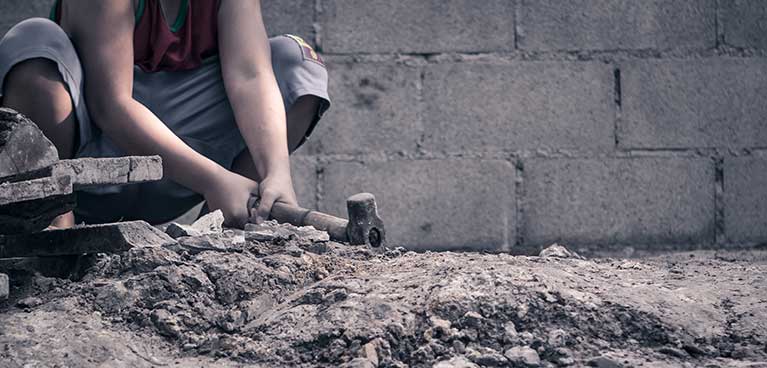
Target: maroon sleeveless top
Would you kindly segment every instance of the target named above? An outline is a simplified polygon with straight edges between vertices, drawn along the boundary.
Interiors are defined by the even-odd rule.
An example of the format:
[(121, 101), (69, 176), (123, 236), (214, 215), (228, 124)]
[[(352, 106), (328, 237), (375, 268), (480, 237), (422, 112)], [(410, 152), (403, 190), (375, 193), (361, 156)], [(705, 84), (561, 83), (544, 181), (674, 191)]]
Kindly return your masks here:
[[(205, 59), (217, 55), (218, 51), (217, 30), (217, 17), (220, 0), (182, 0), (180, 5), (179, 12), (172, 24), (164, 16), (159, 0), (139, 0), (135, 16), (135, 26), (133, 38), (134, 58), (134, 63), (146, 72), (190, 70), (199, 67)], [(56, 22), (60, 21), (60, 0), (57, 0), (50, 17)]]

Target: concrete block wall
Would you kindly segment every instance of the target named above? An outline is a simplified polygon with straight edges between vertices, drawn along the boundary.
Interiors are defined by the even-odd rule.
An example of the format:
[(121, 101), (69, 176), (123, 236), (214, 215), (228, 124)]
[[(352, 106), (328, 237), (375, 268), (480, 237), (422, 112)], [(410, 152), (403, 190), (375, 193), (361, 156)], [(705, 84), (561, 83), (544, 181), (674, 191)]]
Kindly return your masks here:
[[(333, 105), (309, 142), (294, 155), (294, 178), (303, 205), (344, 215), (344, 198), (361, 190), (376, 193), (391, 243), (415, 249), (474, 249), (528, 254), (556, 241), (584, 250), (618, 252), (625, 249), (652, 250), (737, 247), (767, 243), (767, 20), (767, 3), (758, 0), (285, 0), (264, 2), (264, 18), (271, 35), (287, 32), (302, 35), (322, 53), (329, 67)], [(15, 18), (8, 11), (31, 16), (39, 2), (14, 0), (0, 3), (0, 32)]]

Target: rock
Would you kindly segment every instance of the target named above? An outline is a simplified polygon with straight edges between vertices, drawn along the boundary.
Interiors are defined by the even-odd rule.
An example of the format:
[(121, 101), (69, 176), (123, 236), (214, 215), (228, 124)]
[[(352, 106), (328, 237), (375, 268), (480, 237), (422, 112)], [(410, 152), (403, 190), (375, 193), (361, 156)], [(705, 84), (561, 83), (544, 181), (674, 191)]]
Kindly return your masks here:
[(505, 340), (509, 342), (513, 341), (518, 337), (518, 333), (515, 324), (511, 321), (509, 321), (504, 324), (504, 336)]
[(201, 234), (217, 233), (221, 233), (223, 230), (224, 217), (222, 211), (216, 210), (201, 217), (191, 225), (191, 228), (197, 231)]
[(62, 160), (54, 164), (51, 169), (51, 177), (69, 176), (72, 178), (72, 185), (77, 189), (101, 185), (108, 185), (138, 183), (160, 180), (163, 176), (162, 159), (158, 156), (128, 156), (124, 157), (98, 158), (82, 158), (67, 160)]
[(605, 356), (601, 356), (589, 360), (587, 364), (591, 367), (604, 368), (622, 368), (622, 365), (610, 358)]
[(226, 252), (234, 249), (228, 239), (217, 236), (219, 234), (211, 234), (209, 235), (203, 235), (194, 237), (190, 236), (181, 237), (177, 239), (177, 243), (171, 246), (172, 249), (177, 248), (180, 250), (189, 252), (191, 254), (197, 254), (206, 251), (213, 251)]
[(35, 123), (14, 110), (6, 108), (0, 108), (0, 182), (10, 177), (46, 168), (57, 162), (59, 158), (57, 150), (53, 144), (45, 136)]
[(561, 245), (555, 243), (544, 249), (539, 253), (539, 257), (548, 258), (570, 258), (579, 259), (583, 260), (585, 258), (574, 252), (569, 250), (565, 247)]
[(672, 356), (682, 359), (686, 359), (690, 357), (688, 353), (685, 351), (675, 348), (668, 346), (664, 346), (666, 347), (661, 347), (658, 351), (661, 353)]
[(483, 353), (472, 357), (472, 361), (477, 364), (483, 367), (494, 367), (507, 366), (509, 362), (502, 354), (496, 353)]
[(362, 346), (360, 353), (360, 357), (364, 358), (369, 361), (374, 365), (372, 366), (378, 367), (379, 363), (379, 359), (377, 349), (377, 341), (376, 340), (369, 342)]
[(33, 308), (42, 304), (43, 304), (43, 302), (41, 298), (37, 297), (27, 297), (17, 301), (16, 306), (19, 308)]
[(172, 221), (167, 227), (165, 231), (166, 234), (175, 239), (183, 237), (198, 236), (202, 235), (200, 232), (188, 225), (178, 224)]
[(153, 324), (156, 328), (160, 334), (170, 337), (177, 338), (181, 335), (181, 329), (178, 322), (177, 318), (168, 311), (164, 309), (156, 309), (152, 311), (150, 318)]
[(467, 311), (462, 318), (462, 324), (465, 326), (472, 327), (476, 327), (480, 326), (480, 325), (484, 319), (484, 317), (478, 313), (473, 311)]
[(280, 224), (273, 220), (269, 220), (259, 224), (254, 224), (250, 223), (245, 225), (245, 235), (246, 239), (254, 241), (269, 242), (277, 240), (283, 240), (298, 239), (313, 243), (326, 242), (330, 240), (329, 236), (327, 232), (318, 230), (311, 226), (303, 226), (299, 227), (289, 224)]
[(480, 367), (477, 364), (473, 363), (464, 357), (458, 356), (460, 357), (455, 357), (448, 360), (443, 360), (438, 362), (431, 367), (433, 368), (476, 368)]
[(555, 347), (561, 347), (566, 345), (567, 339), (569, 335), (568, 333), (561, 329), (556, 329), (549, 332), (547, 341), (550, 346)]
[(355, 358), (350, 361), (340, 365), (340, 367), (345, 368), (375, 368), (376, 366), (370, 361), (364, 358)]
[(537, 352), (533, 349), (527, 346), (517, 346), (509, 349), (505, 351), (504, 355), (513, 365), (517, 365), (527, 367), (536, 367), (540, 366), (541, 361), (539, 356)]
[(10, 291), (9, 279), (8, 275), (4, 274), (5, 273), (0, 273), (0, 300), (3, 300), (8, 298)]
[(115, 253), (125, 251), (133, 248), (166, 246), (177, 242), (154, 227), (143, 221), (133, 221), (120, 223), (78, 226), (68, 229), (52, 230), (31, 234), (9, 235), (0, 237), (0, 258), (72, 255), (98, 253)]

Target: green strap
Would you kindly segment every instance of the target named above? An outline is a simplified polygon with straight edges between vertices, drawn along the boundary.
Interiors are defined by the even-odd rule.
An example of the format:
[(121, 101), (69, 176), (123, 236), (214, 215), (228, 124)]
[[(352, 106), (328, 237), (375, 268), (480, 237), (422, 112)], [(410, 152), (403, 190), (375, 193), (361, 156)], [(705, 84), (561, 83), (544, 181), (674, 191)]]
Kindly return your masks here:
[(186, 18), (188, 7), (188, 0), (183, 0), (180, 8), (174, 23), (170, 28), (171, 32), (175, 33), (184, 26)]
[(50, 20), (55, 22), (56, 20), (56, 10), (59, 4), (59, 1), (61, 0), (56, 0), (54, 3), (50, 12), (49, 18)]
[(139, 0), (139, 1), (135, 14), (135, 20), (134, 22), (137, 26), (140, 20), (143, 15), (145, 8), (145, 0)]

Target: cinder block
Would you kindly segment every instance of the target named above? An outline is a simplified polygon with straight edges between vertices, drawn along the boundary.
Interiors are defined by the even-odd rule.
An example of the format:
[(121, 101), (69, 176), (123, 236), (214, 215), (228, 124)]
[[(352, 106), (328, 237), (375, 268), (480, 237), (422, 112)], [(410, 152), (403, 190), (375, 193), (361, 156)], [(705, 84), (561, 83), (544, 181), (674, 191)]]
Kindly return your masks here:
[(521, 0), (520, 17), (517, 22), (519, 48), (527, 50), (605, 50), (628, 49), (669, 49), (683, 47), (709, 48), (716, 45), (716, 0)]
[(509, 245), (514, 243), (516, 218), (514, 189), (515, 169), (509, 162), (497, 160), (452, 160), (395, 161), (370, 163), (348, 162), (337, 162), (329, 164), (324, 171), (323, 193), (319, 208), (331, 213), (346, 217), (346, 197), (359, 192), (369, 192), (375, 194), (379, 207), (379, 212), (385, 223), (389, 243), (414, 249), (428, 250), (471, 249), (508, 250)]
[(294, 188), (300, 206), (311, 209), (316, 209), (317, 168), (316, 158), (309, 156), (292, 156), (290, 160), (291, 162), (291, 169)]
[(724, 31), (724, 37), (725, 43), (734, 46), (748, 48), (767, 48), (767, 10), (767, 2), (760, 0), (729, 0), (721, 2), (722, 10), (722, 27)]
[(322, 28), (323, 39), (322, 44), (325, 51), (335, 53), (383, 53), (392, 52), (425, 53), (459, 51), (470, 52), (514, 50), (514, 0), (483, 0), (480, 5), (474, 0), (448, 0), (434, 1), (412, 0), (370, 0), (366, 1), (346, 0), (325, 0), (318, 18)]
[(725, 232), (728, 241), (742, 244), (763, 243), (767, 242), (767, 157), (726, 157), (724, 166)]
[(764, 89), (767, 84), (767, 58), (717, 58), (689, 60), (652, 60), (628, 62), (621, 65), (622, 85), (622, 115), (618, 130), (619, 146), (623, 148), (679, 148), (702, 147), (763, 147), (767, 141), (767, 126), (764, 118), (767, 114), (767, 94)]
[(25, 19), (33, 17), (48, 17), (50, 13), (54, 0), (2, 0), (0, 3), (0, 39), (15, 24)]
[(545, 246), (555, 242), (562, 242), (569, 245), (592, 246), (628, 245), (632, 246), (693, 245), (711, 244), (714, 240), (715, 190), (715, 177), (713, 161), (702, 158), (672, 158), (642, 157), (638, 158), (566, 159), (530, 159), (524, 161), (524, 193), (521, 223), (523, 244), (529, 248)]
[(614, 97), (613, 71), (610, 66), (599, 63), (573, 62), (518, 62), (508, 65), (469, 64), (464, 63), (440, 64), (427, 67), (423, 88), (424, 100), (426, 105), (424, 146), (431, 150), (463, 150), (563, 148), (610, 148), (614, 146), (614, 123), (616, 116)]
[(314, 29), (313, 24), (314, 22), (315, 0), (281, 0), (279, 1), (261, 1), (262, 16), (269, 35), (274, 36), (282, 34), (292, 34), (297, 35), (303, 38), (309, 43), (314, 45)]
[(329, 64), (330, 85), (329, 90), (333, 106), (322, 119), (308, 142), (304, 153), (351, 153), (385, 151), (389, 152), (414, 150), (421, 131), (421, 109), (418, 86), (420, 79), (420, 69), (412, 67), (379, 63), (344, 63), (340, 64)]

